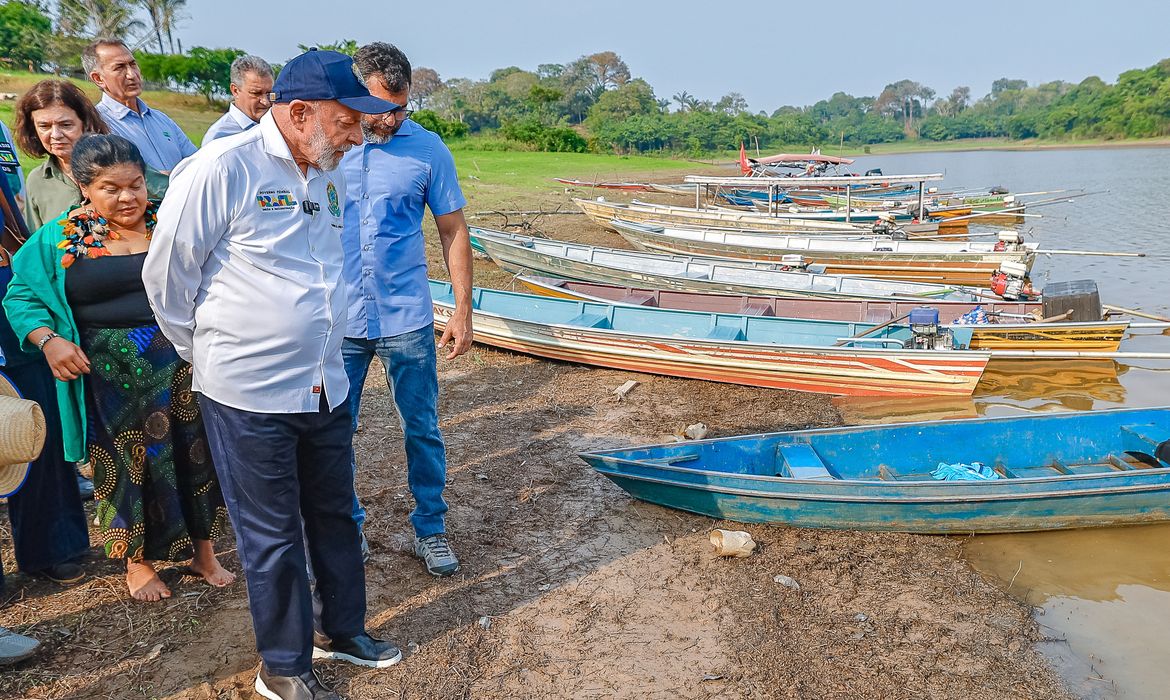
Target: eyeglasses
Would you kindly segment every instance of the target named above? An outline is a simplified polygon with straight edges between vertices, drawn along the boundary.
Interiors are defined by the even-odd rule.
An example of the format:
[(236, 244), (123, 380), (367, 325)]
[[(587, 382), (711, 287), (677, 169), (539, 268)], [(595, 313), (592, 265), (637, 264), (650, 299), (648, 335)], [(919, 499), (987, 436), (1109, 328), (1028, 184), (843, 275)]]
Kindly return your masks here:
[(409, 118), (415, 112), (412, 110), (407, 110), (400, 107), (390, 111), (384, 117), (385, 121), (395, 120), (401, 122)]

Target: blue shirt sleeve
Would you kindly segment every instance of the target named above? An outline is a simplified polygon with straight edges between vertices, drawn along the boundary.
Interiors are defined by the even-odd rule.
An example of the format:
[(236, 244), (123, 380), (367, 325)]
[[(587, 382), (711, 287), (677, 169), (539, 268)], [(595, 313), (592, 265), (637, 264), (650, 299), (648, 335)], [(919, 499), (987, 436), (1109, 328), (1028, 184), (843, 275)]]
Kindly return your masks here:
[(436, 136), (436, 147), (430, 165), (430, 177), (426, 193), (426, 203), (434, 216), (442, 216), (466, 207), (467, 202), (460, 187), (453, 157), (448, 147)]

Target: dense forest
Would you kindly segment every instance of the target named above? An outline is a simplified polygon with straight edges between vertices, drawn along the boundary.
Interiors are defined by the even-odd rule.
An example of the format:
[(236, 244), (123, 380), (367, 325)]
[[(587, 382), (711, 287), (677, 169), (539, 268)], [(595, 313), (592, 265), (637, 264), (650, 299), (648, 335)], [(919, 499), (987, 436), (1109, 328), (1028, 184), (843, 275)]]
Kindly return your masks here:
[[(657, 95), (650, 84), (635, 76), (620, 55), (605, 50), (562, 64), (541, 64), (532, 71), (513, 66), (494, 70), (487, 79), (443, 78), (435, 71), (420, 65), (414, 70), (413, 93), (415, 120), (451, 139), (462, 139), (465, 148), (630, 153), (682, 153), (695, 155), (736, 149), (741, 142), (765, 149), (858, 146), (907, 140), (943, 141), (969, 138), (1120, 139), (1170, 136), (1170, 58), (1148, 68), (1125, 71), (1111, 84), (1094, 75), (1074, 84), (1060, 81), (1031, 85), (1025, 80), (1004, 78), (994, 81), (990, 93), (976, 100), (965, 85), (944, 94), (908, 78), (888, 84), (875, 96), (854, 96), (839, 92), (810, 106), (784, 106), (771, 113), (753, 112), (743, 96), (733, 91), (712, 102), (683, 91), (667, 97)], [(134, 47), (146, 79), (158, 87), (201, 94), (212, 102), (226, 98), (230, 63), (242, 49), (175, 46), (174, 28), (183, 18), (184, 0), (58, 0), (52, 13), (40, 1), (12, 0), (0, 3), (0, 66), (80, 76), (79, 51), (92, 36), (122, 36)], [(358, 44), (348, 40), (319, 46), (352, 53)]]

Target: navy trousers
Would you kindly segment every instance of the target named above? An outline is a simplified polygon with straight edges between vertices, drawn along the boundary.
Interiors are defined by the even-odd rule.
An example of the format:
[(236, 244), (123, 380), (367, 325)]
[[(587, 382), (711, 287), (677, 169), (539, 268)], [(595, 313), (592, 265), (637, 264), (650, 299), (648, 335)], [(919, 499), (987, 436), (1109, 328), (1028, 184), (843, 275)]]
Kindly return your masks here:
[(313, 615), (308, 566), (312, 570), (321, 599), (321, 628), (332, 638), (348, 638), (365, 631), (366, 590), (358, 527), (352, 518), (353, 489), (350, 462), (352, 427), (347, 403), (329, 412), (324, 396), (318, 413), (264, 414), (235, 409), (200, 395), (200, 404), (214, 462), (237, 541), (239, 556), (245, 575), (258, 650), (268, 672), (278, 675), (299, 675), (311, 669)]

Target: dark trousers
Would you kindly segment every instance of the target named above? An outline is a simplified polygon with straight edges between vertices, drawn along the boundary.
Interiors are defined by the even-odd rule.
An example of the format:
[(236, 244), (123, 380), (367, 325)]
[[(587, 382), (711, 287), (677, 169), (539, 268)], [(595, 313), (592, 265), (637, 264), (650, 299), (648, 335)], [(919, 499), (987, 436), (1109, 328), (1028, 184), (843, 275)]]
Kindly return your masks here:
[(306, 553), (322, 600), (321, 627), (332, 638), (348, 638), (365, 632), (366, 591), (358, 528), (352, 517), (353, 490), (350, 457), (353, 431), (347, 403), (329, 412), (324, 396), (320, 413), (263, 414), (232, 408), (200, 395), (206, 431), (225, 500), (237, 540), (239, 556), (245, 575), (258, 650), (268, 671), (277, 675), (299, 675), (311, 669), (313, 614)]
[[(89, 546), (88, 529), (73, 465), (64, 460), (60, 421), (53, 377), (44, 359), (0, 368), (25, 398), (39, 403), (46, 419), (46, 440), (40, 457), (32, 463), (27, 479), (19, 491), (8, 499), (8, 511), (11, 522), (16, 562), (22, 571), (33, 572), (72, 560), (84, 554)], [(0, 569), (0, 588), (3, 588), (3, 573)]]

